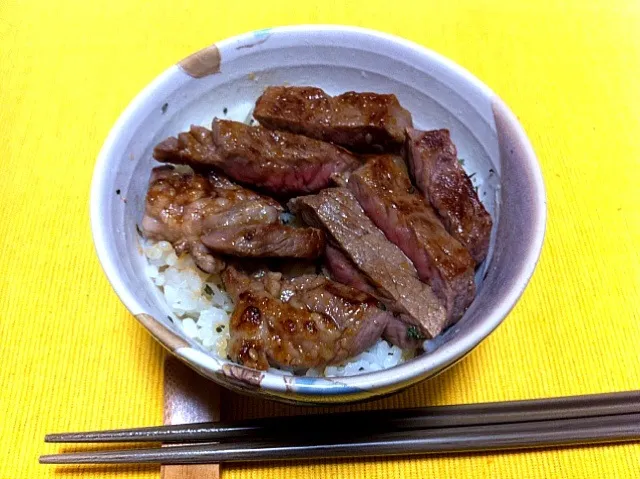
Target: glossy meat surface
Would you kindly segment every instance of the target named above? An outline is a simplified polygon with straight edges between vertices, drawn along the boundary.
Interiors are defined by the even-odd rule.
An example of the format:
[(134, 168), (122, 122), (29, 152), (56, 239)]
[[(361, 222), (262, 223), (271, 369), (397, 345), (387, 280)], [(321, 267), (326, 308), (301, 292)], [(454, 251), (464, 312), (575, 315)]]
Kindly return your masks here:
[(201, 238), (202, 243), (213, 252), (242, 257), (269, 257), (314, 259), (318, 257), (324, 252), (325, 242), (325, 236), (324, 231), (314, 228), (300, 228), (278, 224), (245, 225), (228, 227), (212, 230)]
[(448, 232), (469, 250), (476, 262), (482, 262), (487, 254), (492, 226), (492, 219), (482, 204), (470, 179), (458, 161), (456, 149), (450, 138), (448, 130), (421, 131), (410, 128), (407, 132), (406, 152), (409, 167), (418, 187), (429, 201), (438, 214)]
[(258, 126), (254, 127), (238, 122), (215, 119), (211, 131), (205, 128), (192, 126), (190, 132), (180, 133), (177, 138), (171, 137), (158, 144), (154, 150), (154, 158), (161, 162), (182, 163), (201, 168), (216, 167), (235, 180), (280, 196), (314, 192), (329, 186), (331, 175), (354, 169), (361, 165), (358, 158), (344, 149), (325, 142), (287, 132), (274, 131)]
[(358, 354), (374, 344), (382, 334), (391, 316), (388, 312), (379, 309), (375, 300), (369, 296), (352, 288), (333, 282), (322, 276), (309, 275), (291, 280), (284, 279), (277, 273), (262, 271), (252, 277), (231, 265), (223, 272), (223, 281), (236, 300), (236, 304), (230, 325), (231, 338), (228, 352), (232, 360), (249, 367), (264, 370), (271, 366), (292, 370), (302, 370), (338, 362)]
[(289, 207), (300, 215), (307, 224), (326, 229), (330, 240), (336, 245), (376, 290), (377, 297), (385, 303), (389, 309), (401, 315), (404, 321), (417, 325), (429, 338), (437, 334), (447, 325), (446, 312), (441, 302), (436, 296), (430, 286), (420, 281), (413, 265), (397, 246), (390, 242), (385, 236), (366, 215), (351, 192), (344, 188), (331, 188), (314, 195), (295, 198), (289, 201)]
[(165, 240), (172, 243), (178, 254), (190, 252), (201, 269), (211, 273), (220, 271), (224, 266), (224, 262), (213, 255), (200, 241), (200, 236), (214, 228), (234, 226), (277, 223), (283, 207), (274, 200), (234, 184), (220, 174), (212, 173), (208, 176), (194, 173), (182, 173), (171, 167), (157, 167), (152, 172), (145, 204), (145, 211), (142, 222), (142, 231), (145, 237), (156, 240)]
[(289, 131), (325, 141), (331, 142), (359, 152), (397, 151), (403, 145), (405, 128), (412, 126), (411, 114), (401, 106), (395, 95), (389, 94), (347, 92), (338, 96), (332, 97), (319, 88), (306, 86), (273, 86), (267, 88), (257, 102), (254, 111), (254, 116), (262, 125), (272, 129)]
[(402, 159), (389, 155), (381, 155), (371, 159), (362, 167), (351, 174), (348, 180), (348, 187), (367, 214), (384, 233), (386, 237), (401, 249), (413, 263), (421, 280), (431, 285), (438, 296), (444, 303), (450, 322), (458, 320), (462, 315), (475, 296), (474, 272), (475, 263), (466, 249), (447, 232), (430, 205), (413, 186), (409, 177), (401, 166)]

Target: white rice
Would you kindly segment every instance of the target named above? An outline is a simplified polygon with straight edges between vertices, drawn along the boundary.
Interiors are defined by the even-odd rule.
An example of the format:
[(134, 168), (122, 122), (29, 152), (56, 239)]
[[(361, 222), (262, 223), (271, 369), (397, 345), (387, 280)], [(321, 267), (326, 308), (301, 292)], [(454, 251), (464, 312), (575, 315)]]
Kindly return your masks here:
[(177, 324), (181, 325), (186, 335), (196, 340), (208, 351), (220, 357), (225, 358), (229, 336), (229, 321), (233, 306), (231, 299), (224, 290), (219, 276), (204, 273), (196, 267), (191, 257), (187, 254), (177, 257), (171, 244), (165, 241), (146, 241), (142, 248), (148, 261), (147, 274), (153, 283), (161, 290)]
[[(221, 358), (227, 358), (227, 346), (229, 339), (229, 323), (233, 308), (233, 302), (224, 289), (219, 275), (209, 275), (198, 269), (189, 254), (178, 257), (170, 243), (166, 241), (143, 241), (142, 248), (148, 262), (147, 275), (163, 294), (168, 306), (172, 312), (174, 321), (181, 326), (186, 335), (198, 342), (206, 350), (212, 354)], [(306, 376), (347, 376), (382, 370), (395, 366), (414, 356), (414, 352), (406, 352), (381, 338), (373, 347), (342, 363), (318, 369), (308, 369)], [(290, 376), (292, 373), (271, 368), (270, 372)]]

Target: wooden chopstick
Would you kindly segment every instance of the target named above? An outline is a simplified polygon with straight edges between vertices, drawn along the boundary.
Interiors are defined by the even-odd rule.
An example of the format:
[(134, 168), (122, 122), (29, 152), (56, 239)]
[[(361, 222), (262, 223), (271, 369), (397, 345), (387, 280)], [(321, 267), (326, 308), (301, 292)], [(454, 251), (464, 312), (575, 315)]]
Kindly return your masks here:
[[(172, 355), (166, 355), (164, 363), (164, 425), (192, 423), (202, 421), (218, 421), (220, 417), (220, 386), (202, 376)], [(197, 464), (161, 465), (160, 479), (220, 479), (220, 465), (216, 463), (208, 464)]]
[(175, 442), (179, 443), (212, 442), (231, 440), (235, 441), (276, 436), (286, 436), (323, 435), (323, 431), (356, 431), (360, 434), (388, 431), (422, 430), (431, 428), (454, 427), (521, 422), (544, 421), (559, 419), (583, 418), (621, 414), (640, 413), (640, 391), (624, 392), (530, 400), (391, 410), (368, 411), (261, 419), (223, 423), (198, 423), (194, 424), (100, 431), (50, 434), (44, 437), (46, 442), (86, 443), (125, 442)]
[(41, 456), (40, 462), (46, 464), (111, 464), (134, 463), (193, 464), (267, 460), (306, 459), (400, 455), (483, 451), (620, 442), (640, 439), (640, 413), (594, 417), (546, 420), (527, 422), (438, 428), (387, 433), (345, 440), (337, 430), (335, 442), (278, 442), (252, 441), (235, 444), (203, 444), (117, 451), (84, 452)]

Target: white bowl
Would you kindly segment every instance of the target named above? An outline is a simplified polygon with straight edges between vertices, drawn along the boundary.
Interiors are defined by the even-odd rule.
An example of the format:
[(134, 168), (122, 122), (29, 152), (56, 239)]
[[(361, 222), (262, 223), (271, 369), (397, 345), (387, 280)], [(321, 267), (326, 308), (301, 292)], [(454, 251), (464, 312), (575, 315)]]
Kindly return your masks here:
[[(235, 390), (298, 403), (334, 403), (366, 399), (395, 391), (437, 374), (465, 356), (503, 321), (522, 293), (534, 271), (543, 242), (546, 214), (545, 192), (540, 169), (527, 136), (511, 111), (487, 86), (453, 62), (421, 46), (387, 34), (352, 27), (334, 26), (298, 26), (262, 30), (234, 37), (202, 50), (164, 71), (133, 100), (113, 127), (97, 159), (91, 193), (91, 222), (96, 250), (106, 275), (123, 303), (165, 348), (206, 377)], [(468, 171), (475, 172), (481, 184), (479, 194), (495, 220), (489, 256), (476, 275), (478, 295), (460, 322), (430, 343), (429, 350), (417, 358), (387, 370), (348, 377), (332, 378), (293, 377), (252, 370), (218, 357), (212, 357), (168, 318), (169, 308), (147, 276), (135, 225), (141, 221), (154, 144), (194, 124), (207, 125), (227, 107), (229, 117), (246, 115), (265, 86), (282, 84), (317, 86), (332, 94), (350, 90), (394, 93), (413, 116), (415, 126), (421, 129), (448, 128)]]

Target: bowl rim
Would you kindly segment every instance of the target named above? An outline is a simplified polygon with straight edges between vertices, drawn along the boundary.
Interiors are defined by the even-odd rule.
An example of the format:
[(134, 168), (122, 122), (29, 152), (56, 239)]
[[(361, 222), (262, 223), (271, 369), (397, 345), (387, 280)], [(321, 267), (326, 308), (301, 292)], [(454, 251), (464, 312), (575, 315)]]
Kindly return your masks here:
[[(296, 376), (287, 381), (282, 380), (283, 376), (265, 371), (259, 388), (276, 393), (295, 391), (296, 396), (347, 394), (354, 391), (370, 391), (395, 389), (434, 375), (455, 363), (471, 351), (494, 330), (499, 326), (513, 308), (524, 291), (534, 271), (540, 256), (544, 240), (547, 213), (545, 189), (541, 169), (527, 135), (514, 114), (490, 88), (466, 69), (446, 57), (412, 41), (387, 33), (359, 27), (340, 25), (293, 25), (266, 29), (240, 34), (215, 43), (222, 57), (238, 57), (238, 46), (247, 44), (260, 35), (284, 35), (303, 38), (308, 33), (332, 35), (348, 34), (410, 50), (451, 72), (499, 107), (501, 113), (521, 146), (522, 159), (531, 172), (534, 200), (533, 236), (521, 269), (508, 287), (497, 306), (482, 321), (475, 325), (460, 339), (446, 344), (431, 353), (386, 370), (332, 379), (300, 377)], [(111, 129), (98, 155), (92, 179), (90, 197), (90, 220), (95, 250), (107, 279), (123, 304), (135, 317), (147, 310), (126, 286), (112, 257), (108, 253), (108, 236), (101, 212), (108, 197), (105, 173), (109, 165), (119, 135), (133, 119), (136, 112), (164, 86), (177, 79), (176, 75), (183, 75), (181, 70), (172, 65), (161, 73), (137, 94), (121, 114)], [(207, 372), (207, 363), (190, 354), (177, 354), (181, 359), (202, 372)], [(210, 376), (215, 380), (214, 370)]]

